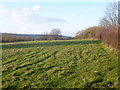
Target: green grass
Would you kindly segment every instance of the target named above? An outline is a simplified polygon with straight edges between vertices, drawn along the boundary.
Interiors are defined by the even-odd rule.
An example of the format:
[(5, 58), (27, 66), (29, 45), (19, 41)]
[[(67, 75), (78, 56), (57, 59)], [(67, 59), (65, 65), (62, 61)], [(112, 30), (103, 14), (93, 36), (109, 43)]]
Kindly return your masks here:
[(81, 40), (83, 41), (75, 40), (66, 41), (41, 41), (16, 43), (11, 45), (7, 44), (8, 45), (2, 45), (2, 75), (3, 75), (2, 80), (2, 87), (5, 88), (78, 88), (95, 87), (99, 87), (97, 88), (104, 87), (114, 87), (116, 88), (118, 84), (118, 58), (116, 53), (110, 51), (106, 48), (104, 46), (100, 41), (96, 40)]

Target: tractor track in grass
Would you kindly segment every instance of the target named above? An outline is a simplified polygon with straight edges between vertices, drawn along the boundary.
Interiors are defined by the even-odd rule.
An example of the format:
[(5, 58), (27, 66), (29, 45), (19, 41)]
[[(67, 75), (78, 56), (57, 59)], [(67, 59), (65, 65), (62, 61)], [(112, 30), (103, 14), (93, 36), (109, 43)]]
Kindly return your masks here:
[[(3, 65), (3, 88), (9, 88), (7, 87), (16, 88), (38, 88), (53, 87), (57, 88), (58, 87), (62, 87), (66, 88), (67, 87), (71, 88), (92, 87), (96, 87), (103, 86), (103, 87), (107, 86), (111, 87), (117, 85), (117, 64), (116, 66), (117, 61), (117, 57), (112, 52), (112, 58), (109, 50), (105, 49), (103, 45), (97, 41), (88, 40), (82, 41), (78, 41), (73, 40), (75, 41), (54, 41), (54, 43), (50, 42), (42, 42), (42, 45), (40, 44), (35, 45), (35, 42), (25, 46), (23, 45), (19, 47), (21, 48), (18, 47), (19, 45), (10, 46), (10, 50), (8, 46), (4, 46), (3, 53), (2, 59)], [(46, 44), (50, 44), (51, 45), (46, 45)], [(34, 45), (36, 46), (31, 46)]]
[[(35, 57), (36, 58), (39, 57), (40, 55), (43, 55), (43, 54), (45, 55), (48, 54), (48, 52), (42, 52), (42, 53), (39, 53), (40, 51), (36, 51), (37, 52), (31, 53), (30, 54), (26, 56), (26, 55), (24, 57), (27, 57), (27, 58), (24, 58), (22, 59), (22, 58), (17, 58), (17, 59), (22, 60), (22, 63), (25, 61), (26, 61), (27, 58), (31, 58), (31, 61), (34, 61), (34, 62), (30, 62), (25, 64), (19, 64), (19, 65), (17, 65), (17, 67), (13, 67), (14, 68), (14, 72), (18, 71), (19, 69), (25, 68), (30, 66), (33, 66), (38, 64), (39, 65), (39, 63), (44, 63), (45, 64), (44, 62), (46, 60), (53, 56), (53, 55), (56, 55), (56, 54), (58, 51), (55, 51), (43, 58), (42, 58), (40, 60), (34, 60), (33, 58)], [(16, 59), (8, 62), (4, 64), (9, 64), (9, 63), (12, 63), (12, 62), (15, 63)], [(10, 75), (11, 73), (9, 73)], [(2, 71), (5, 72), (5, 71)], [(29, 56), (31, 56), (29, 57)], [(39, 54), (38, 53), (39, 53)], [(37, 55), (38, 55), (38, 56)], [(37, 57), (36, 57), (37, 56)], [(29, 70), (28, 70), (29, 71)]]

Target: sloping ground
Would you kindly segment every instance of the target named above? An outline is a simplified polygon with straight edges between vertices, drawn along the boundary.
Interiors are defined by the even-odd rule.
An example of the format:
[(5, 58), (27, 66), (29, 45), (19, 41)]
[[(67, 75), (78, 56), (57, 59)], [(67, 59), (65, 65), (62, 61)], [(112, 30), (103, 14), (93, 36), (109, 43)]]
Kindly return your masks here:
[(73, 41), (58, 41), (40, 42), (24, 44), (8, 45), (3, 45), (2, 55), (3, 67), (3, 76), (2, 87), (5, 88), (63, 88), (61, 87), (68, 88), (79, 88), (92, 87), (96, 87), (100, 88), (101, 87), (106, 87), (117, 88), (118, 84), (118, 61), (117, 54), (113, 53), (108, 50), (102, 45), (100, 41), (89, 41), (91, 40), (79, 41), (75, 40)]

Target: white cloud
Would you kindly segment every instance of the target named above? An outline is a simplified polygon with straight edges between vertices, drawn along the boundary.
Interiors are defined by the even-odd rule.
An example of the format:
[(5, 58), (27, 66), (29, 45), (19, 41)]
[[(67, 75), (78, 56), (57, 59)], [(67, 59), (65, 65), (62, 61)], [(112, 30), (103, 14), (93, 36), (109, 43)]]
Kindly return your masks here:
[(1, 9), (0, 12), (0, 14), (2, 14), (6, 12), (8, 10), (6, 9)]
[(6, 12), (8, 10), (3, 7), (5, 6), (1, 4), (0, 7), (0, 14)]
[(40, 5), (35, 5), (37, 6), (33, 6), (32, 9), (36, 11), (40, 9), (41, 8)]
[(51, 29), (52, 25), (55, 25), (57, 21), (58, 22), (64, 22), (65, 20), (57, 18), (47, 17), (45, 17), (41, 16), (39, 12), (37, 12), (40, 8), (40, 6), (38, 5), (31, 7), (27, 8), (29, 7), (24, 8), (14, 9), (6, 9), (2, 4), (0, 7), (1, 7), (0, 12), (0, 16), (2, 19), (2, 27), (3, 29), (6, 28), (5, 30), (8, 30), (5, 32), (17, 32), (15, 31), (28, 33), (32, 32), (30, 33), (38, 32), (36, 33), (45, 32), (43, 31)]
[(29, 11), (31, 9), (27, 8), (22, 8), (26, 11)]
[[(57, 18), (47, 17), (42, 17), (39, 12), (34, 12), (35, 9), (35, 11), (40, 9), (40, 5), (36, 5), (36, 6), (31, 7), (33, 8), (24, 8), (14, 9), (12, 10), (4, 8), (0, 9), (0, 14), (9, 15), (13, 17), (13, 18), (17, 20), (14, 21), (19, 20), (21, 21), (23, 18), (23, 21), (37, 23), (45, 23), (60, 22), (64, 22), (65, 20)], [(3, 5), (0, 6), (3, 7)]]
[(3, 6), (1, 3), (0, 8), (4, 8), (4, 4)]

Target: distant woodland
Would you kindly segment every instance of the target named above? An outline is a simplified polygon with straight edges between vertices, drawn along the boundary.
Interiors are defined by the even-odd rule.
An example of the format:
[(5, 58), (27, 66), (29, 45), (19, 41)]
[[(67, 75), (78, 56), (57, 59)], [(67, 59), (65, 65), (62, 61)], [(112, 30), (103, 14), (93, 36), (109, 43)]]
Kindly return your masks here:
[(67, 40), (74, 39), (74, 38), (69, 36), (65, 36), (61, 35), (61, 30), (57, 28), (58, 29), (52, 29), (50, 33), (38, 34), (20, 34), (6, 33), (2, 33), (1, 32), (0, 37), (3, 37), (1, 38), (2, 40), (0, 41), (5, 42), (15, 42), (24, 41), (28, 41), (43, 40)]

